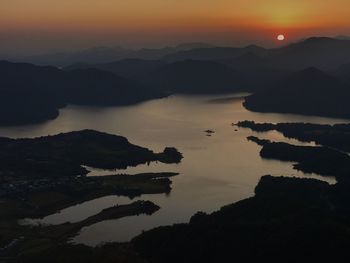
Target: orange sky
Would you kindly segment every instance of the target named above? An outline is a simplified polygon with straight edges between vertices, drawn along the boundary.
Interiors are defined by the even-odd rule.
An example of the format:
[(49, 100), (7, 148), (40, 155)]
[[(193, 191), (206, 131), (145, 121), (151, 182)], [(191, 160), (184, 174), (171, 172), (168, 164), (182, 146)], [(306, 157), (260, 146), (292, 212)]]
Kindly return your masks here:
[(94, 45), (116, 45), (147, 46), (173, 44), (191, 41), (203, 41), (218, 44), (246, 44), (252, 42), (260, 44), (271, 45), (275, 34), (282, 32), (287, 35), (288, 40), (292, 41), (310, 35), (325, 35), (350, 34), (350, 0), (296, 0), (292, 1), (274, 0), (0, 0), (0, 50), (22, 49), (35, 50), (88, 47)]

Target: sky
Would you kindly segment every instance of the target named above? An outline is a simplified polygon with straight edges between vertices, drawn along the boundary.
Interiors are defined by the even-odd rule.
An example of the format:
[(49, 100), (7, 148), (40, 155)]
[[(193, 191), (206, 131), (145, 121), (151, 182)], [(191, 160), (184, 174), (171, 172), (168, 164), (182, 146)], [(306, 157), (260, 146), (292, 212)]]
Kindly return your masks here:
[(122, 46), (134, 48), (145, 47), (157, 47), (188, 42), (204, 42), (220, 45), (240, 45), (257, 44), (265, 46), (271, 46), (278, 45), (275, 40), (278, 34), (285, 34), (287, 43), (310, 36), (325, 36), (350, 35), (350, 0), (344, 0), (195, 0), (0, 0), (0, 53), (44, 53), (48, 51), (52, 51), (87, 48), (94, 46)]

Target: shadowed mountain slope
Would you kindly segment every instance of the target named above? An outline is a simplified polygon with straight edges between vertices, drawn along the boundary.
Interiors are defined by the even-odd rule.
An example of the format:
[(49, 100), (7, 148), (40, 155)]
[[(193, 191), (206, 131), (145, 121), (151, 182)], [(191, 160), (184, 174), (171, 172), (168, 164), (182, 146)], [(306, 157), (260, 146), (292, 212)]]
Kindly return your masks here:
[(315, 68), (309, 68), (302, 71), (297, 72), (277, 83), (270, 89), (257, 93), (246, 98), (244, 105), (247, 109), (254, 111), (263, 112), (294, 113), (299, 114), (325, 116), (338, 117), (350, 117), (350, 107), (348, 100), (350, 93), (349, 87), (337, 79)]

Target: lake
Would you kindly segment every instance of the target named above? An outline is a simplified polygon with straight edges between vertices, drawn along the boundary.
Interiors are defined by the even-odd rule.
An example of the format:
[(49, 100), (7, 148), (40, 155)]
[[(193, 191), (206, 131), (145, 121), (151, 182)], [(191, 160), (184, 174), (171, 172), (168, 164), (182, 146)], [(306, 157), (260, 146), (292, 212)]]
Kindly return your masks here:
[[(176, 96), (150, 101), (133, 106), (100, 108), (70, 106), (60, 110), (60, 116), (55, 120), (39, 125), (0, 128), (0, 135), (16, 138), (21, 137), (34, 137), (84, 129), (93, 129), (127, 137), (131, 143), (150, 148), (155, 151), (161, 151), (167, 146), (174, 146), (185, 156), (181, 164), (171, 165), (156, 163), (134, 167), (121, 171), (104, 171), (93, 169), (89, 176), (97, 176), (108, 173), (175, 172), (181, 173), (173, 179), (171, 194), (147, 195), (134, 199), (151, 200), (162, 208), (151, 216), (144, 215), (128, 217), (117, 220), (109, 220), (85, 228), (71, 241), (93, 246), (110, 241), (124, 242), (146, 230), (163, 225), (188, 222), (191, 216), (198, 211), (213, 212), (223, 206), (251, 196), (261, 176), (269, 174), (301, 177), (305, 176), (322, 179), (332, 183), (336, 181), (332, 178), (308, 175), (293, 170), (292, 163), (261, 159), (259, 155), (260, 146), (247, 141), (246, 137), (252, 135), (277, 141), (284, 141), (296, 144), (306, 144), (297, 141), (287, 139), (277, 132), (270, 132), (263, 134), (257, 134), (247, 129), (233, 127), (232, 124), (242, 120), (252, 120), (258, 122), (307, 122), (329, 124), (348, 122), (348, 120), (284, 114), (265, 114), (249, 112), (242, 105), (244, 94), (220, 96)], [(107, 196), (71, 207), (40, 220), (26, 220), (31, 223), (59, 224), (65, 222), (75, 222), (97, 213), (103, 209), (118, 204), (126, 204), (132, 202), (127, 197)], [(209, 129), (215, 131), (210, 137), (204, 132)]]

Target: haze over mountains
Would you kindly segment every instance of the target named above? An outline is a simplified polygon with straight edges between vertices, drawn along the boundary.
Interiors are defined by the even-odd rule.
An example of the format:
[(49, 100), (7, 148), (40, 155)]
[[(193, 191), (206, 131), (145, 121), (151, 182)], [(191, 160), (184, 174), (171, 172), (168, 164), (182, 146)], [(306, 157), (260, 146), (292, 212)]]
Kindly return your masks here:
[(138, 50), (120, 47), (95, 47), (80, 51), (48, 53), (28, 56), (12, 56), (5, 58), (8, 60), (22, 62), (26, 62), (41, 65), (67, 66), (73, 63), (104, 63), (127, 58), (150, 59), (162, 59), (164, 56), (184, 50), (189, 50), (197, 48), (211, 48), (215, 46), (203, 43), (184, 43), (186, 44), (181, 44), (174, 47), (166, 47), (157, 49), (143, 48)]
[(350, 54), (349, 45), (350, 38), (344, 36), (335, 38), (323, 37), (312, 37), (289, 45), (276, 48), (265, 48), (254, 45), (250, 45), (245, 47), (220, 47), (204, 43), (191, 43), (181, 44), (175, 47), (153, 48), (145, 48), (137, 50), (120, 47), (96, 47), (84, 50), (72, 52), (61, 52), (27, 56), (13, 56), (3, 57), (3, 59), (20, 62), (24, 62), (42, 65), (67, 66), (76, 63), (83, 63), (96, 64), (112, 62), (119, 60), (126, 59), (164, 60), (170, 62), (188, 59), (199, 60), (231, 60), (248, 54), (257, 56), (270, 66), (292, 69), (297, 69), (301, 67), (309, 67), (313, 66), (322, 69), (333, 69), (342, 64), (348, 63), (348, 59)]
[[(35, 57), (23, 59), (37, 64), (51, 64), (55, 66), (44, 67), (31, 64), (17, 63), (6, 61), (0, 62), (0, 75), (1, 102), (0, 125), (6, 125), (39, 122), (57, 117), (59, 108), (69, 104), (109, 106), (107, 105), (124, 105), (178, 93), (193, 94), (245, 92), (252, 92), (256, 94), (247, 98), (245, 105), (250, 110), (268, 112), (281, 112), (342, 117), (350, 115), (350, 107), (345, 99), (349, 96), (350, 76), (350, 40), (344, 39), (320, 37), (307, 39), (287, 46), (273, 49), (267, 49), (253, 45), (241, 48), (229, 47), (216, 47), (199, 43), (181, 45), (172, 48), (154, 49), (145, 49), (134, 51), (119, 48), (115, 49), (98, 48), (71, 54), (53, 56)], [(66, 64), (62, 69), (56, 66)]]

